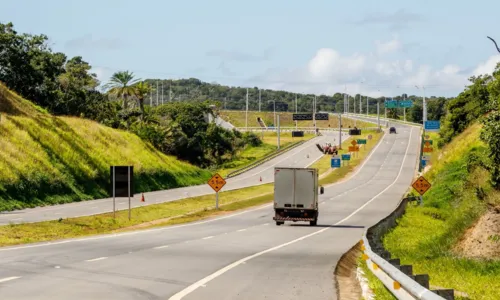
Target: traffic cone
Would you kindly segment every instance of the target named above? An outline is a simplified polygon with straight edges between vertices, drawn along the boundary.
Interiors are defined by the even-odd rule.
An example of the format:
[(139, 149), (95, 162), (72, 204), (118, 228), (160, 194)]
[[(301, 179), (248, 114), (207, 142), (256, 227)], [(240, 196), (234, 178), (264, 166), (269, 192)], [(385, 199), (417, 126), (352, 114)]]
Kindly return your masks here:
[(258, 181), (262, 182), (262, 177), (260, 175), (260, 180)]
[(141, 201), (141, 202), (145, 202), (145, 198), (143, 193), (142, 192)]

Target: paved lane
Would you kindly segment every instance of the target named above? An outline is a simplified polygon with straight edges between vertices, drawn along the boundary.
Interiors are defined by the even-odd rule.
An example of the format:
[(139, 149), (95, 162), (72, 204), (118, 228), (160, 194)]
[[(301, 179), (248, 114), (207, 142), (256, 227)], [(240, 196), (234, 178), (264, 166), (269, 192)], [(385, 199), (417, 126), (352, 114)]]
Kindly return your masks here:
[(392, 211), (411, 182), (415, 170), (419, 142), (418, 129), (400, 126), (398, 135), (385, 135), (370, 157), (349, 180), (327, 187), (320, 199), (320, 211), (318, 226), (314, 227), (297, 223), (276, 226), (272, 220), (273, 212), (271, 205), (266, 205), (246, 211), (196, 223), (116, 235), (63, 241), (50, 244), (15, 247), (0, 249), (0, 294), (3, 299), (89, 299), (93, 298), (118, 299), (287, 299), (335, 299), (333, 280), (333, 270), (340, 256), (359, 240), (365, 227), (375, 223)]
[[(315, 143), (322, 143), (338, 141), (338, 132), (327, 132), (322, 136), (317, 137), (267, 162), (256, 168), (227, 180), (227, 184), (222, 191), (233, 190), (273, 182), (273, 170), (275, 166), (305, 167), (310, 165), (319, 159), (323, 154), (317, 150)], [(6, 225), (10, 223), (35, 222), (50, 220), (55, 220), (62, 218), (74, 217), (98, 214), (112, 211), (113, 207), (113, 203), (112, 198), (103, 199), (37, 208), (20, 210), (9, 212), (0, 213), (0, 225)], [(132, 200), (132, 207), (137, 207), (177, 200), (189, 197), (200, 196), (214, 193), (212, 189), (206, 184), (201, 185), (160, 191), (144, 193), (146, 201), (145, 203), (140, 202), (140, 194), (137, 194)], [(117, 209), (120, 210), (128, 209), (128, 198), (120, 198), (116, 200)], [(344, 133), (343, 140), (348, 138), (348, 134)]]

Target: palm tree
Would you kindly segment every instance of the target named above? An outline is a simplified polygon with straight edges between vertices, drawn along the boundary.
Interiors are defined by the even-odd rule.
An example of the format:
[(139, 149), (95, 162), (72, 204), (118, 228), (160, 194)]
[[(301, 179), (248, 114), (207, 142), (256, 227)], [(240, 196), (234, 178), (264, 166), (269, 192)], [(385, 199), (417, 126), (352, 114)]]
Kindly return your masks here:
[(141, 119), (144, 120), (145, 109), (144, 108), (144, 100), (147, 95), (151, 92), (151, 87), (148, 83), (144, 82), (138, 82), (134, 87), (135, 91), (134, 93), (138, 100), (139, 105), (141, 112)]
[(136, 95), (135, 87), (132, 86), (141, 79), (134, 79), (134, 73), (127, 71), (120, 71), (113, 74), (109, 81), (104, 87), (109, 89), (108, 93), (123, 98), (123, 108), (126, 109), (128, 108), (128, 97)]

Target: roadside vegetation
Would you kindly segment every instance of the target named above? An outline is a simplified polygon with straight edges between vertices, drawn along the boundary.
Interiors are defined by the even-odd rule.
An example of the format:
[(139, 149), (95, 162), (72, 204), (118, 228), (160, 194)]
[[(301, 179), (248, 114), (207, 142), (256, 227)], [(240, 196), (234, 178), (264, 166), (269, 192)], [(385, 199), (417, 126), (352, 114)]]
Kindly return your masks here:
[[(220, 191), (219, 196), (219, 210), (215, 210), (215, 194), (189, 198), (160, 204), (155, 204), (132, 209), (132, 220), (128, 220), (128, 210), (117, 212), (117, 218), (113, 219), (112, 213), (101, 214), (93, 216), (63, 219), (56, 221), (20, 224), (13, 224), (0, 227), (0, 246), (5, 246), (28, 243), (47, 241), (100, 234), (134, 230), (185, 223), (205, 219), (226, 212), (239, 210), (272, 202), (273, 198), (273, 184), (266, 184), (252, 187), (229, 191)], [(373, 137), (372, 142), (368, 144), (366, 151), (360, 151), (359, 157), (351, 161), (350, 166), (345, 166), (332, 172), (339, 175), (328, 176), (319, 181), (323, 185), (333, 183), (348, 175), (370, 152), (383, 134), (379, 133)]]
[(424, 175), (431, 183), (432, 187), (424, 196), (424, 207), (410, 206), (405, 214), (398, 222), (398, 226), (384, 237), (384, 245), (393, 256), (401, 259), (401, 263), (413, 265), (414, 273), (426, 273), (430, 275), (431, 288), (452, 288), (461, 293), (461, 299), (497, 299), (500, 288), (500, 238), (495, 238), (500, 236), (500, 116), (498, 99), (500, 94), (500, 64), (491, 76), (472, 77), (470, 86), (453, 100), (448, 101), (446, 108), (449, 112), (443, 119), (439, 137), (434, 136), (435, 145), (431, 160), (431, 166)]

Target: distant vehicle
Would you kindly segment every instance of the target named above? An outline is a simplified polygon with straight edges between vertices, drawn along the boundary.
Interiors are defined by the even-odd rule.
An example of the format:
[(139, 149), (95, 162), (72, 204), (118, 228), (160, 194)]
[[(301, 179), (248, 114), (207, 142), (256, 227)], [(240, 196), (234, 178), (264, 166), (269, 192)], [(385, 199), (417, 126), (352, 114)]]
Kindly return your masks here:
[(319, 212), (318, 205), (318, 194), (324, 194), (324, 188), (322, 187), (318, 190), (318, 169), (312, 168), (295, 168), (275, 167), (274, 177), (274, 205), (275, 215), (273, 218), (278, 226), (284, 224), (285, 221), (309, 221), (311, 226), (316, 226)]
[(396, 128), (394, 127), (390, 127), (390, 132), (389, 130), (390, 134), (395, 133), (396, 135)]

